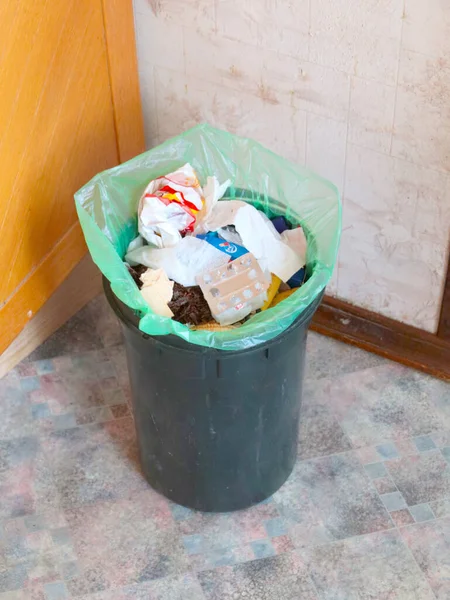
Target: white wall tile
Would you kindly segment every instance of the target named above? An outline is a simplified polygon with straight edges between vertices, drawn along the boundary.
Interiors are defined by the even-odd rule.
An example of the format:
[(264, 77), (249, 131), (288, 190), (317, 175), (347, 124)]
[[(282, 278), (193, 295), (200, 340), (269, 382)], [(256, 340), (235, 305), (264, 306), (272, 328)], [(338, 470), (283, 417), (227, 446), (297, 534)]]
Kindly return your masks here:
[(336, 265), (331, 278), (326, 288), (326, 294), (333, 297), (337, 297), (338, 295), (338, 264), (336, 264)]
[(330, 119), (311, 114), (308, 114), (307, 121), (307, 136), (306, 165), (318, 174), (334, 183), (342, 194), (343, 190), (345, 162), (346, 146), (347, 127), (346, 123), (337, 122)]
[(444, 273), (449, 221), (448, 214), (442, 216), (447, 219), (447, 228), (441, 224), (439, 236), (433, 235), (436, 224), (433, 218), (423, 222), (423, 212), (427, 204), (433, 213), (437, 203), (439, 207), (449, 200), (447, 179), (444, 175), (425, 169), (420, 169), (409, 163), (349, 144), (347, 151), (347, 160), (343, 222), (343, 232), (340, 257), (338, 296), (386, 315), (432, 331), (437, 325)]
[(349, 141), (365, 147), (389, 153), (391, 144), (396, 93), (396, 88), (392, 86), (387, 86), (378, 82), (370, 81), (357, 78), (353, 78), (351, 87), (349, 121)]
[(219, 35), (234, 40), (242, 41), (248, 44), (258, 44), (258, 19), (255, 13), (253, 0), (217, 0), (216, 5), (216, 13), (217, 31)]
[(347, 117), (349, 102), (350, 79), (347, 75), (336, 70), (316, 65), (310, 62), (302, 64), (301, 73), (301, 77), (295, 89), (293, 96), (293, 104), (298, 107), (309, 112), (337, 120), (346, 121)]
[(264, 49), (216, 36), (212, 40), (192, 30), (185, 30), (186, 73), (191, 76), (199, 76), (203, 79), (241, 91), (250, 93), (270, 101), (293, 106), (299, 109), (343, 121), (347, 118), (349, 98), (350, 80), (347, 75), (338, 71), (310, 63), (300, 62), (294, 58)]
[(333, 119), (343, 121), (347, 120), (349, 102), (350, 82), (349, 76), (344, 73), (325, 67), (308, 62), (299, 61), (291, 57), (285, 56), (272, 52), (266, 52), (261, 55), (263, 63), (262, 79), (267, 88), (271, 90), (271, 94), (278, 98), (283, 104), (292, 105), (302, 110)]
[(192, 29), (185, 29), (184, 39), (185, 43), (185, 56), (186, 72), (188, 76), (201, 78), (214, 83), (240, 91), (257, 94), (261, 81), (263, 57), (260, 49), (255, 46), (227, 39), (218, 35), (210, 36), (203, 35)]
[(450, 171), (450, 124), (447, 119), (444, 120), (440, 110), (422, 103), (415, 95), (399, 89), (397, 99), (392, 150), (393, 155), (424, 166), (448, 172)]
[(216, 9), (217, 33), (223, 37), (247, 44), (257, 44), (263, 48), (271, 49), (282, 54), (286, 54), (307, 60), (308, 56), (309, 26), (309, 0), (264, 0), (260, 1), (252, 0), (216, 0)]
[(409, 177), (410, 185), (414, 186), (415, 193), (417, 198), (415, 220), (413, 234), (416, 240), (436, 243), (445, 248), (450, 247), (450, 180), (449, 176), (430, 170), (416, 168), (414, 173), (409, 172), (405, 177)]
[(154, 84), (154, 67), (150, 65), (146, 65), (145, 71), (142, 71), (140, 77), (140, 87), (142, 107), (144, 122), (144, 128), (145, 138), (147, 149), (158, 144), (158, 128), (157, 117), (156, 96)]
[(139, 24), (136, 33), (136, 42), (139, 71), (141, 72), (145, 71), (145, 65), (155, 65), (166, 68), (184, 70), (183, 31), (181, 26), (174, 23), (167, 23), (162, 19), (157, 17), (150, 9), (143, 13), (136, 13), (136, 18)]
[[(301, 60), (308, 60), (309, 50), (310, 9), (308, 0), (264, 0), (260, 2), (253, 0), (252, 4), (258, 21), (259, 37), (258, 42), (260, 46)], [(255, 4), (259, 8), (255, 11)]]
[[(412, 229), (414, 222), (417, 199), (413, 186), (409, 185), (407, 173), (402, 173), (405, 163), (383, 154), (348, 143), (345, 182), (345, 196), (363, 208), (369, 213), (377, 214), (393, 223), (404, 223), (407, 229)], [(415, 171), (414, 165), (407, 165), (411, 172)], [(344, 217), (344, 228), (352, 223), (345, 223), (346, 214)]]
[(368, 36), (376, 36), (400, 39), (401, 34), (403, 10), (403, 0), (311, 0), (311, 25), (314, 30), (330, 30), (336, 27), (341, 30), (357, 32), (362, 31)]
[(450, 50), (450, 3), (446, 0), (405, 0), (405, 14), (403, 36), (403, 48), (440, 58), (448, 57)]
[(400, 55), (399, 74), (399, 85), (403, 91), (411, 93), (422, 102), (441, 109), (447, 109), (450, 95), (450, 61), (446, 61), (441, 58), (430, 57), (419, 53), (403, 50)]
[(295, 108), (267, 102), (249, 94), (245, 94), (192, 77), (185, 78), (182, 74), (156, 69), (157, 104), (159, 135), (164, 140), (200, 122), (206, 122), (234, 133), (254, 139), (281, 155), (298, 163), (305, 163), (306, 114)]
[(297, 31), (308, 32), (309, 28), (310, 4), (310, 0), (253, 0), (253, 6), (258, 16), (259, 22), (271, 22), (274, 28), (279, 27), (289, 27)]
[(368, 37), (364, 33), (343, 31), (333, 29), (329, 31), (311, 31), (310, 50), (310, 61), (322, 65), (338, 69), (350, 74), (395, 86), (398, 66), (399, 41), (391, 38)]
[(294, 57), (297, 59), (308, 60), (309, 52), (309, 43), (310, 37), (308, 32), (301, 32), (286, 26), (275, 26), (271, 21), (260, 24), (258, 28), (258, 46), (266, 48), (284, 55)]
[(140, 15), (144, 15), (150, 13), (167, 23), (171, 22), (183, 26), (187, 26), (205, 33), (213, 33), (215, 30), (215, 0), (133, 0), (135, 13)]
[(311, 27), (310, 60), (319, 64), (339, 69), (366, 79), (372, 79), (394, 86), (396, 80), (401, 33), (403, 0), (382, 0), (378, 2), (371, 0), (311, 0)]
[[(342, 237), (339, 262), (338, 285), (338, 297), (360, 306), (431, 332), (436, 332), (439, 315), (445, 264), (445, 249), (435, 244), (419, 244), (414, 240), (408, 239), (408, 231), (391, 230), (379, 224), (374, 224), (371, 232), (366, 228), (364, 237), (359, 231), (354, 236), (344, 230)], [(361, 221), (370, 216), (362, 215)]]
[(447, 109), (450, 89), (450, 70), (446, 62), (440, 59), (428, 58), (420, 54), (409, 52), (403, 52), (401, 58), (394, 125), (392, 155), (411, 161), (419, 165), (443, 171), (450, 172), (450, 113)]
[[(135, 16), (138, 14), (144, 14), (147, 12), (153, 11), (151, 3), (149, 0), (133, 0), (133, 7)], [(135, 18), (135, 22), (138, 26), (139, 22), (136, 18)]]

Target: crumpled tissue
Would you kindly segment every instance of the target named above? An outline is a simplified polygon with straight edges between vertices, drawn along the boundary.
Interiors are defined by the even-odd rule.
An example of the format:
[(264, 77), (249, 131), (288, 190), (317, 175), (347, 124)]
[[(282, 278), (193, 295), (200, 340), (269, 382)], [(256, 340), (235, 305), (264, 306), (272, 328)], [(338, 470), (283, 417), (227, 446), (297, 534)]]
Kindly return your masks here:
[(125, 261), (131, 265), (142, 264), (153, 269), (163, 269), (169, 278), (186, 287), (197, 285), (196, 278), (202, 272), (213, 269), (229, 262), (230, 256), (216, 248), (204, 240), (191, 236), (187, 236), (180, 240), (176, 246), (161, 249), (148, 246), (139, 247), (126, 254)]

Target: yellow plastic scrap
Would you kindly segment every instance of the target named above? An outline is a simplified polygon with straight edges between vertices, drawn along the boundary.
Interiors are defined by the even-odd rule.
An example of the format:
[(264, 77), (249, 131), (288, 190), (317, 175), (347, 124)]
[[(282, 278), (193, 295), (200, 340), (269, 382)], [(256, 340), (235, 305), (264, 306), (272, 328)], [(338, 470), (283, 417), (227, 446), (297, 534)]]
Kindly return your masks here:
[(209, 323), (204, 323), (200, 325), (195, 326), (194, 329), (197, 330), (222, 331), (227, 331), (233, 329), (235, 329), (235, 325), (231, 325), (223, 326), (216, 322), (207, 322)]
[(267, 291), (267, 299), (263, 306), (261, 307), (261, 311), (268, 309), (271, 305), (278, 291), (281, 284), (281, 279), (275, 275), (271, 273), (271, 283)]
[(287, 298), (299, 289), (300, 288), (293, 288), (277, 294), (273, 300), (273, 301), (270, 306), (270, 308), (274, 307), (275, 306)]

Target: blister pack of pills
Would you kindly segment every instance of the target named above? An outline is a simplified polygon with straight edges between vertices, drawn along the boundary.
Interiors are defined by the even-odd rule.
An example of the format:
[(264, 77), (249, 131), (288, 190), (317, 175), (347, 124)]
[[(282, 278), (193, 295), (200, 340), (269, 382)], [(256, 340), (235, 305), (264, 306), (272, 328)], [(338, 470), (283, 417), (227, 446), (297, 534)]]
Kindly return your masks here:
[(256, 259), (250, 252), (222, 266), (205, 272), (197, 277), (197, 282), (201, 289), (215, 319), (222, 325), (230, 325), (246, 317), (252, 312), (261, 308), (267, 298), (267, 290), (270, 284), (266, 279), (264, 274)]

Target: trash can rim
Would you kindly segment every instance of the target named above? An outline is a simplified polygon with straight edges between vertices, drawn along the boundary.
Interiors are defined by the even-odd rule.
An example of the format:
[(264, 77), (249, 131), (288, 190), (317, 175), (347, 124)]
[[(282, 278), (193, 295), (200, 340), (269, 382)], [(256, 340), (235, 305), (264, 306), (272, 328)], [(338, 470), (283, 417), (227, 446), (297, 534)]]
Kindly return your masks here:
[[(121, 322), (129, 329), (140, 335), (145, 339), (150, 339), (155, 343), (186, 353), (197, 354), (201, 353), (218, 356), (222, 358), (231, 357), (241, 354), (259, 351), (281, 343), (284, 339), (292, 330), (309, 321), (320, 303), (324, 292), (318, 295), (314, 300), (293, 322), (290, 326), (277, 336), (271, 339), (252, 346), (248, 348), (237, 350), (224, 350), (193, 344), (177, 336), (172, 335), (152, 336), (140, 330), (137, 324), (140, 319), (136, 316), (136, 324), (129, 316), (124, 313), (121, 306), (122, 302), (117, 298), (111, 288), (109, 280), (104, 275), (102, 276), (104, 292), (109, 304), (114, 312)], [(174, 342), (186, 344), (187, 347), (175, 343), (171, 343), (173, 337)]]

